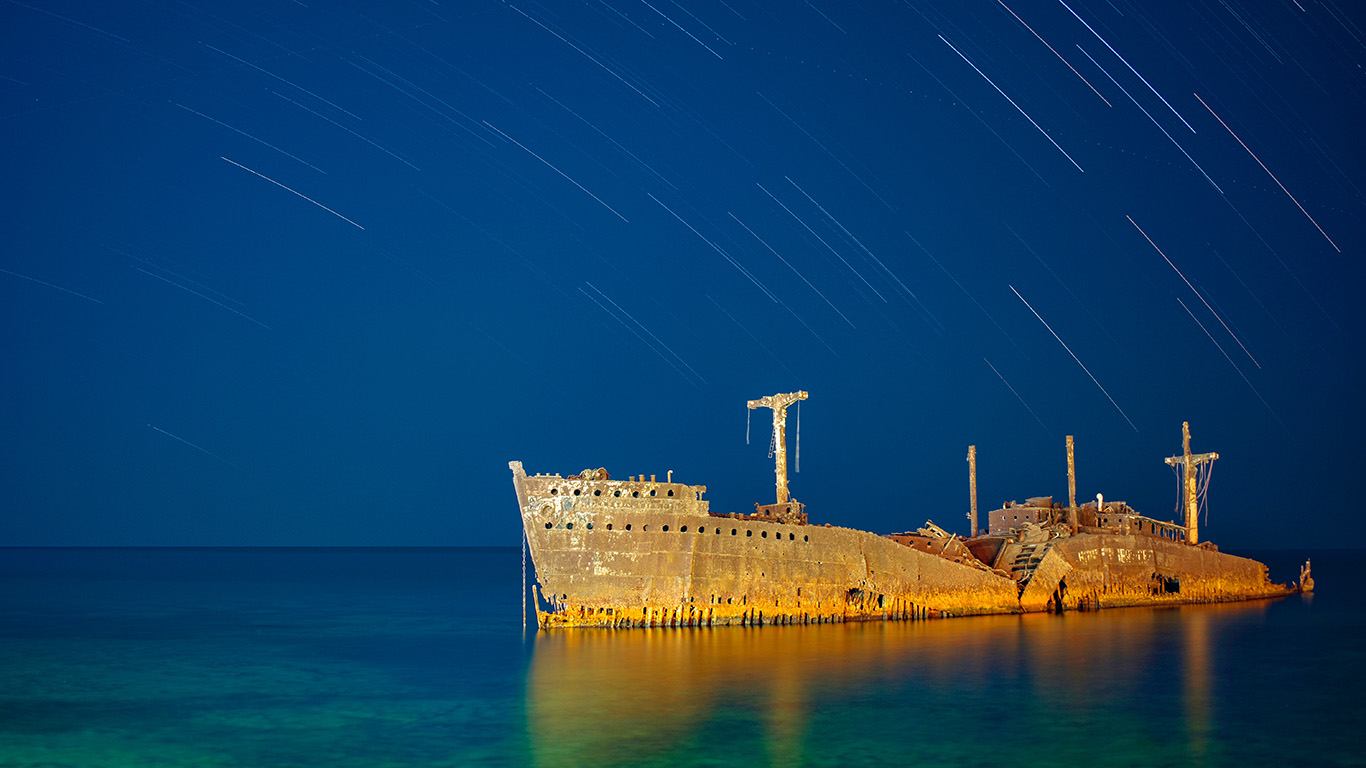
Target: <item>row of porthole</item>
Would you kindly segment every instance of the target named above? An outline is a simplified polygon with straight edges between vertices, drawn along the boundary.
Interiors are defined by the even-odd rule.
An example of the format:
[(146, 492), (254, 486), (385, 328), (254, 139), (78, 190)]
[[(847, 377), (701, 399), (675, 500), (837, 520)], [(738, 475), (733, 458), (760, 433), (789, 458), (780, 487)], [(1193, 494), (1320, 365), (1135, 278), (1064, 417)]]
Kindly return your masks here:
[[(601, 496), (603, 490), (594, 488), (592, 496)], [(559, 494), (559, 489), (552, 487), (549, 492), (553, 496)], [(576, 488), (572, 490), (572, 495), (577, 496), (581, 495), (581, 489)], [(672, 498), (675, 494), (673, 489), (668, 489), (665, 495)], [(613, 497), (622, 497), (622, 490), (617, 490), (613, 492)], [(637, 498), (640, 496), (639, 490), (630, 492), (632, 497)], [(657, 495), (656, 489), (651, 489), (647, 495), (653, 497)]]
[[(547, 530), (558, 527), (562, 527), (567, 530), (572, 530), (575, 524), (571, 522), (566, 522), (558, 526), (549, 521), (543, 525)], [(696, 529), (698, 534), (706, 534), (706, 526), (700, 526)], [(745, 537), (753, 537), (753, 529), (745, 529)], [(679, 528), (679, 533), (686, 533), (690, 529), (685, 525)], [(768, 538), (769, 532), (763, 529), (760, 533), (761, 538)], [(633, 525), (629, 523), (624, 526), (624, 530), (633, 531)], [(662, 526), (662, 532), (670, 532), (670, 526), (666, 524)], [(795, 541), (795, 533), (789, 531), (788, 540)], [(589, 522), (584, 525), (589, 531), (594, 528), (593, 523)], [(729, 535), (738, 536), (738, 529), (732, 528)], [(723, 529), (718, 527), (713, 530), (715, 535), (720, 535)], [(782, 539), (781, 532), (776, 532), (774, 537), (777, 541)], [(614, 524), (608, 523), (605, 528), (610, 531), (614, 529)], [(809, 542), (809, 535), (803, 534), (803, 542)], [(649, 526), (642, 526), (642, 532), (649, 532)]]

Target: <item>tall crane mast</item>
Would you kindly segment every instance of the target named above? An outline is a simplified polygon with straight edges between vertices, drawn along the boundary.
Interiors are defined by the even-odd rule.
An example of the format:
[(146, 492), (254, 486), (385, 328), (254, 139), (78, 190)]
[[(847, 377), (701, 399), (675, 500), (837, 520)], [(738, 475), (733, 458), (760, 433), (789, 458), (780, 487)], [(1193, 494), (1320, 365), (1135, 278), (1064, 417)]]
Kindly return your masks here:
[(1182, 424), (1183, 442), (1183, 455), (1164, 458), (1164, 462), (1171, 467), (1181, 466), (1183, 470), (1183, 484), (1185, 507), (1185, 520), (1187, 532), (1187, 544), (1199, 544), (1199, 493), (1197, 485), (1198, 469), (1200, 465), (1211, 463), (1221, 457), (1217, 452), (1191, 454), (1191, 436), (1189, 422), (1185, 420)]
[(773, 454), (775, 462), (776, 494), (776, 505), (786, 505), (790, 498), (787, 477), (786, 422), (786, 413), (789, 406), (799, 401), (808, 399), (808, 394), (805, 390), (766, 396), (746, 402), (750, 411), (769, 407), (773, 412)]

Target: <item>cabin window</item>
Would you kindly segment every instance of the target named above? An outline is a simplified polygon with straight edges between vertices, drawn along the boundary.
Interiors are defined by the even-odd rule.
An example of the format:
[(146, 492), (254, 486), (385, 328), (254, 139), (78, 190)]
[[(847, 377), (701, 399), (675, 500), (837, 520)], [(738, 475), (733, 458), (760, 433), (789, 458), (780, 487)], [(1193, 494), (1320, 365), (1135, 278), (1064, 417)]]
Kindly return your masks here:
[(544, 526), (547, 529), (551, 529), (554, 525), (550, 522), (546, 522)]
[(651, 489), (648, 495), (652, 497), (656, 495), (656, 493), (655, 489)]
[(620, 497), (621, 495), (621, 490), (617, 490), (613, 492), (614, 497)]
[(703, 526), (699, 526), (698, 531), (699, 534), (704, 534), (705, 532), (705, 527)]
[(581, 490), (577, 488), (573, 490), (573, 495), (577, 496), (581, 494)]
[(558, 489), (552, 487), (550, 490), (550, 494), (553, 495), (557, 495), (558, 493)]
[(667, 493), (667, 496), (672, 497), (674, 496), (674, 492), (671, 488)]
[(804, 542), (809, 542), (809, 535), (804, 535), (803, 538)]
[(746, 536), (748, 537), (752, 537), (753, 533), (752, 529), (747, 529), (746, 532)]
[(632, 524), (628, 523), (625, 527), (625, 530), (630, 531), (632, 530)]
[(662, 526), (662, 530), (663, 532), (667, 532), (669, 531), (669, 527), (667, 524)]
[(613, 530), (613, 525), (612, 523), (608, 523), (606, 527), (609, 531)]
[(594, 496), (599, 496), (601, 495), (601, 491), (600, 489), (596, 489), (592, 492)]
[(575, 525), (571, 522), (565, 524), (566, 529), (572, 529)]
[(639, 496), (639, 491), (633, 491), (632, 493), (632, 497), (634, 497), (638, 498)]
[(789, 540), (794, 542), (795, 538), (795, 533), (789, 533)]
[(684, 532), (684, 533), (688, 531), (688, 527), (686, 525), (680, 527), (680, 532)]
[(761, 537), (763, 538), (767, 538), (768, 536), (768, 532), (769, 531), (765, 530), (761, 532)]
[(590, 522), (586, 524), (586, 528), (590, 530), (591, 530), (595, 527), (594, 526), (592, 522)]
[(737, 534), (737, 529), (733, 528), (730, 533), (731, 533), (732, 536), (736, 536)]

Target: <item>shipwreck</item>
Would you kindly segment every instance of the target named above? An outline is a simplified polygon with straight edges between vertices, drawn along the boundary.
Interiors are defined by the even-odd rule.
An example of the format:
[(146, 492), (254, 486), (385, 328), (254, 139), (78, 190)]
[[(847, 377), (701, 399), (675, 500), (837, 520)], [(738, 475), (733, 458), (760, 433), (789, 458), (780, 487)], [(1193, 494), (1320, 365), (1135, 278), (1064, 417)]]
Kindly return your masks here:
[(1184, 520), (1180, 523), (1145, 517), (1124, 502), (1097, 498), (1077, 503), (1073, 438), (1067, 436), (1068, 498), (1034, 497), (987, 512), (986, 530), (979, 530), (975, 446), (968, 446), (969, 533), (965, 538), (928, 521), (917, 530), (885, 534), (810, 522), (805, 505), (790, 496), (787, 474), (786, 411), (809, 396), (800, 390), (748, 401), (749, 410), (768, 409), (774, 414), (770, 448), (775, 464), (776, 500), (749, 513), (711, 512), (705, 486), (674, 482), (673, 473), (613, 479), (605, 468), (591, 469), (573, 475), (527, 474), (519, 461), (510, 462), (525, 538), (523, 553), (531, 556), (536, 623), (541, 627), (673, 627), (750, 626), (914, 619), (1270, 598), (1314, 589), (1308, 561), (1294, 584), (1272, 583), (1262, 562), (1226, 553), (1200, 537), (1199, 518), (1214, 453), (1192, 453), (1189, 422), (1182, 425), (1182, 453), (1164, 459), (1180, 476)]

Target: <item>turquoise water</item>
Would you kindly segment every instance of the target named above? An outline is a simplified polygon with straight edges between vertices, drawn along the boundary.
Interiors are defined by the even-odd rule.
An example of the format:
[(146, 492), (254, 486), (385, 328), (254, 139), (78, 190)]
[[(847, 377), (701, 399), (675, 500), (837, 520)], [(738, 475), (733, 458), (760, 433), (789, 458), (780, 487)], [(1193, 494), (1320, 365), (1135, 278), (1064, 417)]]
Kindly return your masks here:
[[(518, 614), (519, 560), (517, 550), (0, 550), (0, 766), (764, 765), (784, 766), (921, 765), (1017, 766), (1363, 765), (1366, 615), (1361, 579), (1363, 552), (1315, 552), (1318, 595), (1244, 604), (866, 625), (621, 631), (581, 630), (522, 635)], [(1261, 553), (1279, 579), (1292, 577), (1301, 553)]]

